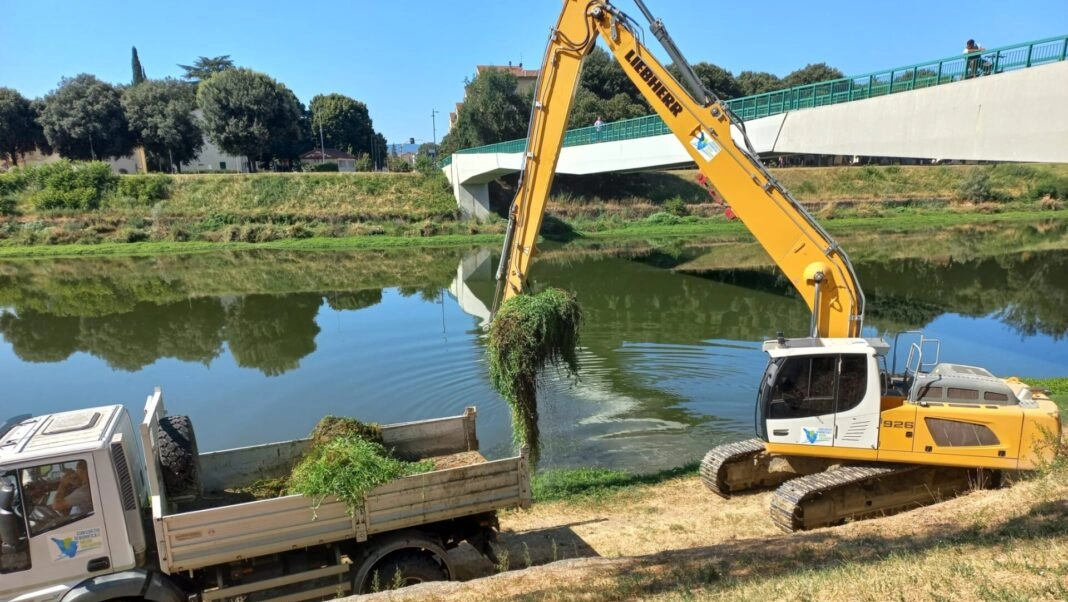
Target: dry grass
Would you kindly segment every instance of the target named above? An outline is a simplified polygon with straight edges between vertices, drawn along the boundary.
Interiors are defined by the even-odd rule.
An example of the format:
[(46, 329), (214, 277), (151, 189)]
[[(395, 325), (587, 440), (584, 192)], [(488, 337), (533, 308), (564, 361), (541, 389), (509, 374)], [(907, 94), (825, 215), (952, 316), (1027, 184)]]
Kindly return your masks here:
[[(423, 601), (497, 600), (508, 601), (729, 600), (894, 600), (915, 601), (1068, 600), (1068, 474), (1063, 467), (1003, 489), (979, 491), (932, 506), (885, 518), (789, 535), (777, 532), (766, 515), (769, 494), (763, 493), (722, 500), (704, 489), (697, 477), (678, 478), (658, 485), (629, 489), (599, 501), (542, 503), (527, 511), (508, 512), (501, 517), (507, 571), (470, 582), (430, 584), (374, 595), (368, 600)], [(494, 570), (484, 565), (482, 575)]]

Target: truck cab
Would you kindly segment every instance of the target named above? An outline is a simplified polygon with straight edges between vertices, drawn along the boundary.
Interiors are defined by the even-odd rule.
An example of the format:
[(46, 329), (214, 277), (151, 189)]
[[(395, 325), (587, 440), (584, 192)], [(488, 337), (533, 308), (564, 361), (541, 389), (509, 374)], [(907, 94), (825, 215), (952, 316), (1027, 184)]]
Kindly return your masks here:
[(147, 545), (140, 512), (145, 501), (146, 482), (132, 420), (121, 405), (111, 405), (34, 417), (6, 424), (0, 434), (0, 575), (0, 597), (6, 600), (60, 600), (76, 586), (89, 587), (95, 579), (144, 565)]

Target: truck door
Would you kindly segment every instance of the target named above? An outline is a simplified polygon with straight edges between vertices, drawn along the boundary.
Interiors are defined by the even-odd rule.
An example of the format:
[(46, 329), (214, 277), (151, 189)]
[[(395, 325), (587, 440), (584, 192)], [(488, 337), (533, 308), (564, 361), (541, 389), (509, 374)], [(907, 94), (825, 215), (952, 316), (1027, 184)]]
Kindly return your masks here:
[(27, 531), (29, 554), (32, 568), (19, 575), (25, 575), (27, 589), (59, 583), (74, 583), (93, 575), (106, 573), (111, 566), (110, 551), (106, 535), (102, 503), (92, 455), (23, 468), (18, 471)]

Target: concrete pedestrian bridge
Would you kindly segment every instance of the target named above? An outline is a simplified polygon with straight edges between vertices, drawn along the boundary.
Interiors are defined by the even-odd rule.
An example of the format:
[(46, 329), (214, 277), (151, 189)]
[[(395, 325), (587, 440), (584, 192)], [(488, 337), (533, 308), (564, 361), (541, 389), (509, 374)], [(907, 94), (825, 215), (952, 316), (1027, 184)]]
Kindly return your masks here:
[[(985, 51), (975, 64), (962, 55), (926, 63), (726, 101), (727, 106), (743, 120), (753, 148), (762, 155), (811, 154), (1015, 162), (1068, 163), (1068, 35)], [(694, 165), (687, 153), (657, 114), (567, 132), (556, 173), (577, 174), (661, 169)], [(461, 150), (442, 162), (461, 210), (470, 215), (483, 218), (489, 211), (488, 183), (500, 176), (520, 170), (526, 139)]]

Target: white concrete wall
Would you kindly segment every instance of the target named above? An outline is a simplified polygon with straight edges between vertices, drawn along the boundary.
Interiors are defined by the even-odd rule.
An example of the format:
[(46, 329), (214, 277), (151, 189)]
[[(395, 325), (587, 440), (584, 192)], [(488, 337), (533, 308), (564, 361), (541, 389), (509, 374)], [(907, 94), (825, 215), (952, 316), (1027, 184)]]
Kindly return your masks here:
[(836, 105), (796, 111), (788, 114), (774, 147), (774, 152), (901, 157), (924, 157), (945, 159), (1068, 163), (1068, 61), (991, 76), (981, 77), (914, 91)]

